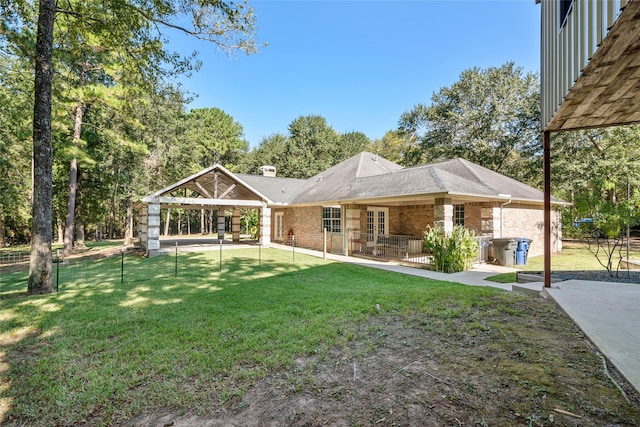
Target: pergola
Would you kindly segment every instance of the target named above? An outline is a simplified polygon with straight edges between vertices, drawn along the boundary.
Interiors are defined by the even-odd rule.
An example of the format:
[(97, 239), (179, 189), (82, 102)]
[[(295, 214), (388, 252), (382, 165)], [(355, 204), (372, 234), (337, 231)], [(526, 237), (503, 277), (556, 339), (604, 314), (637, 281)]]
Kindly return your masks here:
[(218, 212), (217, 218), (218, 239), (224, 239), (224, 228), (225, 214), (219, 215), (219, 211), (232, 210), (232, 238), (235, 243), (240, 240), (240, 209), (256, 209), (259, 213), (259, 233), (260, 243), (264, 246), (270, 246), (271, 212), (270, 206), (274, 202), (221, 165), (217, 164), (142, 198), (137, 206), (139, 214), (139, 238), (149, 257), (156, 256), (160, 248), (160, 213), (162, 208), (170, 208), (198, 210), (213, 210)]

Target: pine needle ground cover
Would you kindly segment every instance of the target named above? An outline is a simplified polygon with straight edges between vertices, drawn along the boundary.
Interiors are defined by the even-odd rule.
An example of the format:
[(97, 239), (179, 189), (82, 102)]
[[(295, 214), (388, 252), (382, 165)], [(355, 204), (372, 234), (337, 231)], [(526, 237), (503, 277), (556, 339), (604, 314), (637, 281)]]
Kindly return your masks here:
[(58, 294), (26, 298), (26, 273), (5, 274), (0, 289), (0, 417), (8, 425), (311, 425), (330, 424), (353, 425), (390, 424), (449, 425), (639, 425), (640, 415), (635, 394), (624, 395), (606, 373), (601, 357), (571, 321), (552, 303), (488, 288), (478, 288), (427, 280), (353, 265), (331, 262), (299, 254), (291, 261), (256, 262), (240, 255), (219, 265), (213, 254), (191, 253), (182, 256), (176, 278), (171, 255), (149, 259), (126, 255), (125, 281), (117, 273), (123, 260), (118, 256), (76, 267), (82, 274), (67, 277)]

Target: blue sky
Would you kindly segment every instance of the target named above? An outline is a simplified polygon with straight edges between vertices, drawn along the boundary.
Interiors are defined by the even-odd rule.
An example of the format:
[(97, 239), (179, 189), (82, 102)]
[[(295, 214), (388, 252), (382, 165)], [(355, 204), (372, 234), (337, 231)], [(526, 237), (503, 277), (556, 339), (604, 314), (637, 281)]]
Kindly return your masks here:
[(286, 134), (289, 123), (303, 115), (322, 115), (337, 132), (361, 131), (372, 139), (380, 138), (389, 130), (395, 129), (400, 115), (418, 103), (429, 103), (433, 92), (457, 82), (462, 71), (469, 68), (499, 66), (511, 60), (526, 71), (539, 72), (540, 6), (533, 0), (413, 1), (285, 1), (249, 0), (257, 15), (258, 40), (269, 44), (251, 57), (241, 53), (231, 58), (206, 43), (180, 38), (172, 42), (170, 48), (187, 54), (196, 49), (203, 64), (201, 71), (179, 81), (187, 91), (199, 95), (188, 108), (215, 107), (222, 109), (243, 126), (246, 138), (254, 148), (265, 137), (274, 133)]

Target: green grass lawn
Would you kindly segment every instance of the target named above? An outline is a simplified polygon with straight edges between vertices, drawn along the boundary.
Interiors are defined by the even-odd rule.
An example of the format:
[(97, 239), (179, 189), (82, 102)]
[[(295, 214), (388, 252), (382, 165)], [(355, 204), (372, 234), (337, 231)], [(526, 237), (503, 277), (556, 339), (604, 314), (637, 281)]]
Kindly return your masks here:
[[(181, 255), (181, 267), (178, 278), (173, 277), (171, 257), (142, 258), (126, 257), (126, 281), (120, 285), (120, 256), (80, 267), (82, 272), (74, 283), (65, 283), (60, 293), (46, 296), (23, 297), (27, 279), (24, 273), (15, 273), (3, 279), (5, 285), (0, 296), (0, 344), (4, 347), (1, 405), (6, 417), (18, 416), (25, 423), (73, 424), (100, 413), (103, 420), (126, 419), (147, 408), (162, 405), (167, 407), (186, 408), (204, 405), (215, 395), (223, 401), (243, 393), (241, 385), (264, 375), (267, 370), (291, 364), (296, 356), (314, 354), (349, 340), (355, 324), (376, 313), (376, 303), (386, 311), (406, 311), (425, 306), (427, 302), (444, 304), (450, 297), (451, 284), (434, 282), (343, 264), (326, 262), (320, 259), (297, 254), (295, 265), (287, 263), (258, 266), (241, 262), (226, 263), (220, 273), (214, 253)], [(472, 295), (492, 293), (455, 285), (463, 302)]]
[[(604, 270), (605, 268), (598, 262), (596, 258), (588, 249), (587, 244), (577, 241), (565, 241), (561, 252), (557, 254), (552, 254), (551, 261), (552, 270)], [(527, 264), (523, 266), (513, 266), (520, 269), (532, 271), (544, 271), (544, 256), (538, 256), (536, 257), (531, 257), (527, 259)], [(640, 259), (640, 251), (633, 248), (630, 252), (630, 259)], [(626, 259), (626, 250), (623, 250), (622, 255)], [(617, 261), (617, 252), (615, 258)]]
[[(59, 294), (26, 297), (26, 273), (4, 274), (0, 295), (0, 420), (25, 425), (115, 424), (158, 407), (181, 411), (197, 411), (239, 400), (251, 385), (277, 369), (289, 369), (299, 357), (325, 357), (331, 349), (347, 346), (370, 319), (403, 316), (429, 319), (428, 328), (440, 325), (442, 334), (484, 334), (491, 330), (510, 337), (514, 328), (496, 321), (485, 325), (483, 315), (504, 312), (520, 317), (526, 316), (517, 305), (525, 301), (521, 296), (489, 288), (460, 286), (296, 254), (296, 263), (278, 262), (273, 250), (263, 250), (265, 261), (261, 265), (241, 255), (224, 262), (221, 272), (215, 253), (181, 254), (177, 279), (174, 275), (173, 259), (170, 255), (148, 259), (126, 255), (125, 283), (120, 283), (120, 256), (74, 267), (83, 273), (72, 275), (69, 267)], [(531, 382), (541, 375), (537, 367)], [(526, 373), (520, 373), (524, 381), (529, 379)]]
[[(552, 255), (551, 261), (552, 271), (573, 270), (603, 270), (605, 269), (588, 249), (585, 243), (569, 241), (564, 243), (562, 252)], [(526, 265), (514, 265), (513, 267), (520, 270), (529, 271), (544, 271), (544, 256), (537, 256), (535, 257), (528, 257)], [(516, 282), (516, 273), (504, 273), (486, 278), (488, 280), (500, 283), (511, 283)], [(634, 250), (630, 253), (631, 258), (640, 259), (640, 251)]]

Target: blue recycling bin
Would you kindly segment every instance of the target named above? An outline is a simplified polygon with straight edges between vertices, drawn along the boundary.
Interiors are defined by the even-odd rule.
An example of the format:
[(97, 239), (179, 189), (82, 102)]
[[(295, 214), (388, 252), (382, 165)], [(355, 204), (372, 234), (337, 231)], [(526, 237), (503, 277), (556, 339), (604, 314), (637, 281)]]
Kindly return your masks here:
[(516, 250), (516, 265), (526, 265), (529, 247), (532, 241), (531, 239), (520, 237), (518, 240)]

